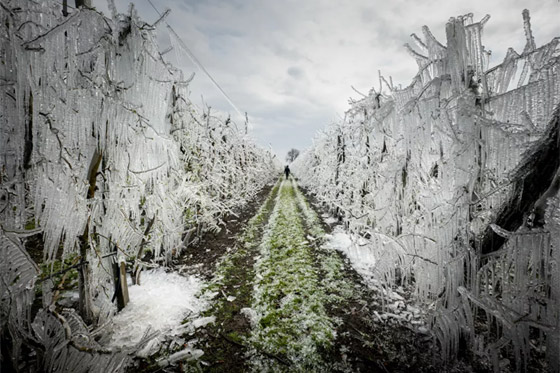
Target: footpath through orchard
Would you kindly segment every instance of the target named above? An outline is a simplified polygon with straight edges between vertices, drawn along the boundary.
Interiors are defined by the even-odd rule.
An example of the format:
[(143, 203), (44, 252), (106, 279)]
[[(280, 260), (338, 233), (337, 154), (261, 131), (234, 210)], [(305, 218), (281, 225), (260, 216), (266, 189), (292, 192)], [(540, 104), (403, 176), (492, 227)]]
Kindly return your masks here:
[(428, 351), (432, 348), (431, 340), (412, 331), (407, 326), (389, 322), (379, 317), (382, 307), (381, 294), (367, 287), (343, 254), (326, 246), (328, 227), (321, 220), (298, 187), (296, 182), (292, 177), (278, 181), (256, 213), (236, 237), (235, 242), (216, 263), (213, 275), (204, 292), (213, 302), (204, 315), (214, 321), (197, 329), (191, 339), (193, 346), (205, 354), (182, 369), (223, 372), (250, 371), (366, 371), (370, 372), (403, 371), (435, 371), (433, 357)]

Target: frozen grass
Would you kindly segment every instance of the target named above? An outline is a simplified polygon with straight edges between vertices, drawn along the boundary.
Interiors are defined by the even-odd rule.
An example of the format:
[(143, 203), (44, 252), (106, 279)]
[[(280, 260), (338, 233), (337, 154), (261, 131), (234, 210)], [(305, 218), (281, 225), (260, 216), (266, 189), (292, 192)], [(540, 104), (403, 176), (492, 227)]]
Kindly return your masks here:
[[(230, 282), (240, 276), (236, 272), (241, 271), (250, 272), (245, 274), (244, 279), (251, 280), (254, 275), (254, 270), (249, 268), (239, 268), (237, 264), (241, 261), (248, 255), (254, 255), (253, 249), (256, 249), (260, 241), (259, 239), (261, 232), (274, 205), (278, 192), (280, 183), (278, 182), (271, 191), (264, 203), (259, 209), (256, 215), (251, 218), (247, 224), (247, 226), (239, 239), (240, 246), (230, 253), (225, 255), (218, 265), (213, 279), (210, 284), (206, 287), (205, 292), (213, 293), (215, 292), (222, 293), (228, 286)], [(224, 305), (223, 302), (228, 300), (220, 297), (213, 307), (213, 312), (219, 312)]]
[(309, 205), (307, 201), (301, 192), (297, 187), (296, 183), (292, 179), (292, 186), (294, 190), (294, 195), (297, 201), (300, 210), (305, 218), (305, 222), (308, 228), (310, 234), (314, 236), (314, 238), (322, 238), (325, 234), (324, 230), (322, 229), (319, 217), (317, 215)]
[(321, 282), (328, 294), (330, 303), (343, 303), (354, 295), (355, 290), (351, 283), (344, 279), (344, 264), (340, 256), (326, 250), (325, 241), (331, 237), (325, 233), (321, 225), (321, 221), (317, 214), (311, 207), (308, 202), (294, 182), (292, 182), (299, 208), (305, 219), (305, 224), (310, 235), (308, 237), (315, 246), (316, 260), (322, 270)]
[[(278, 198), (260, 247), (261, 255), (256, 264), (256, 278), (253, 308), (256, 312), (256, 321), (249, 341), (256, 350), (252, 352), (266, 352), (267, 358), (253, 358), (251, 362), (255, 370), (280, 369), (279, 361), (292, 365), (296, 369), (318, 369), (323, 365), (321, 353), (331, 347), (335, 337), (334, 326), (325, 309), (327, 295), (321, 285), (318, 271), (315, 267), (311, 244), (305, 237), (305, 230), (297, 204), (294, 187), (290, 182), (283, 181)], [(278, 359), (270, 359), (273, 355)]]
[(194, 276), (184, 277), (176, 273), (167, 273), (162, 269), (156, 269), (142, 273), (142, 285), (134, 285), (129, 288), (130, 303), (113, 319), (113, 332), (109, 345), (116, 348), (125, 347), (134, 347), (147, 333), (158, 332), (158, 337), (152, 340), (140, 351), (139, 355), (148, 356), (156, 351), (158, 345), (165, 337), (179, 335), (184, 331), (186, 326), (183, 322), (185, 319), (194, 320), (208, 305), (207, 301), (198, 297), (203, 284), (201, 280)]

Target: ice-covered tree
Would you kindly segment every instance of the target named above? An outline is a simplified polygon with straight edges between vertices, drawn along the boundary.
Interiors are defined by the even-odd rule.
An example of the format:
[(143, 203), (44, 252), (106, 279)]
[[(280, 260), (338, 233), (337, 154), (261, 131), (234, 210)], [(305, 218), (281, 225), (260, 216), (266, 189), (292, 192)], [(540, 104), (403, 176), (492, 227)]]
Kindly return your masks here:
[[(15, 365), (20, 359), (20, 344), (39, 339), (36, 356), (47, 360), (35, 362), (45, 366), (71, 364), (70, 354), (67, 361), (44, 351), (60, 344), (59, 351), (67, 351), (63, 344), (68, 341), (87, 350), (102, 351), (92, 338), (87, 346), (75, 341), (72, 335), (83, 323), (102, 324), (118, 310), (113, 296), (122, 285), (119, 274), (125, 262), (134, 262), (135, 280), (143, 266), (142, 255), (149, 250), (156, 261), (168, 261), (205, 230), (218, 228), (222, 217), (252, 198), (278, 171), (270, 153), (257, 147), (226, 117), (207, 108), (200, 110), (192, 105), (187, 94), (188, 80), (161, 57), (156, 41), (156, 27), (139, 19), (132, 5), (127, 15), (114, 12), (110, 19), (85, 6), (64, 17), (60, 4), (50, 1), (9, 0), (0, 4), (1, 33), (0, 68), (2, 83), (0, 130), (1, 227), (0, 236), (2, 256), (11, 259), (2, 266), (0, 294), (2, 298), (2, 337), (13, 340), (11, 355)], [(45, 264), (68, 257), (79, 271), (80, 316), (60, 313), (53, 307), (56, 300), (50, 281), (41, 280), (43, 309), (33, 320), (30, 312), (39, 270), (23, 247), (32, 234), (40, 239)], [(59, 333), (56, 338), (42, 339), (32, 322)], [(93, 355), (92, 359), (117, 364), (117, 355)]]
[[(425, 26), (422, 38), (412, 35), (416, 47), (406, 46), (420, 68), (407, 88), (397, 88), (380, 76), (381, 88), (352, 103), (343, 120), (329, 127), (317, 138), (313, 147), (296, 160), (293, 167), (306, 187), (343, 219), (349, 231), (361, 236), (360, 247), (366, 257), (375, 256), (373, 275), (384, 288), (410, 284), (417, 300), (431, 310), (432, 332), (440, 341), (444, 355), (450, 357), (457, 353), (461, 338), (468, 342), (475, 353), (489, 358), (499, 370), (499, 357), (506, 346), (511, 347), (517, 369), (524, 370), (532, 348), (529, 336), (539, 333), (546, 340), (549, 365), (554, 370), (560, 366), (559, 340), (555, 331), (559, 327), (560, 297), (552, 289), (560, 274), (555, 262), (560, 258), (560, 247), (554, 241), (559, 229), (557, 189), (550, 187), (558, 168), (558, 120), (560, 108), (559, 51), (558, 38), (536, 49), (527, 11), (523, 11), (527, 44), (521, 55), (510, 49), (502, 64), (488, 70), (489, 53), (482, 44), (482, 32), (488, 16), (475, 23), (470, 15), (450, 19), (446, 27), (446, 45), (441, 44)], [(544, 228), (534, 229), (528, 222), (532, 206), (546, 207)], [(478, 326), (479, 315), (500, 327), (498, 334)], [(538, 198), (547, 195), (546, 202)]]

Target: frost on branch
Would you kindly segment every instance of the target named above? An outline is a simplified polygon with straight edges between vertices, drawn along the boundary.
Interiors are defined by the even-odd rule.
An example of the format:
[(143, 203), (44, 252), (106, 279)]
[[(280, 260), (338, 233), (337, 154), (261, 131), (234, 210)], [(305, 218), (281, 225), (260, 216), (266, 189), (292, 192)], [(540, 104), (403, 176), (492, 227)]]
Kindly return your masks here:
[[(411, 285), (416, 299), (430, 309), (432, 332), (438, 339), (444, 355), (451, 359), (458, 352), (460, 341), (465, 341), (474, 353), (487, 358), (497, 368), (524, 370), (531, 356), (546, 354), (550, 371), (559, 370), (560, 297), (558, 293), (559, 255), (558, 187), (553, 187), (560, 157), (558, 147), (558, 125), (560, 94), (560, 54), (559, 37), (537, 49), (531, 31), (528, 10), (523, 15), (527, 44), (522, 53), (509, 49), (502, 64), (488, 69), (489, 53), (482, 44), (482, 34), (489, 15), (474, 23), (472, 14), (450, 19), (446, 27), (446, 45), (440, 44), (426, 26), (422, 37), (412, 34), (415, 47), (407, 45), (407, 49), (418, 64), (419, 70), (408, 87), (399, 90), (382, 79), (380, 89), (357, 101), (352, 100), (343, 120), (327, 128), (310, 149), (294, 162), (294, 174), (327, 206), (342, 219), (350, 233), (362, 235), (360, 247), (365, 258), (375, 258), (372, 274), (385, 287)], [(545, 217), (542, 222), (531, 223), (531, 208), (537, 207), (534, 215)]]
[[(179, 71), (164, 61), (157, 47), (154, 27), (140, 20), (132, 6), (128, 14), (115, 14), (111, 20), (93, 10), (81, 8), (64, 17), (59, 3), (50, 1), (7, 0), (0, 5), (0, 80), (2, 109), (0, 113), (0, 209), (2, 250), (18, 261), (18, 282), (39, 275), (32, 260), (16, 249), (28, 244), (33, 234), (40, 242), (47, 272), (52, 271), (55, 260), (73, 259), (79, 272), (80, 314), (87, 324), (102, 325), (118, 311), (113, 301), (115, 286), (114, 266), (122, 261), (134, 262), (137, 275), (143, 266), (142, 255), (149, 250), (156, 261), (168, 262), (205, 230), (218, 229), (222, 217), (252, 198), (277, 172), (271, 154), (257, 147), (224, 116), (209, 109), (199, 110), (188, 99), (188, 82)], [(52, 352), (67, 353), (68, 359), (57, 359), (58, 369), (72, 370), (76, 359), (86, 359), (80, 354), (94, 352), (90, 365), (100, 371), (109, 371), (126, 360), (127, 355), (114, 355), (99, 346), (76, 342), (78, 352), (56, 346), (74, 340), (76, 327), (84, 322), (76, 315), (68, 316), (59, 311), (48, 280), (42, 281), (43, 309), (36, 314), (30, 314), (34, 293), (34, 281), (25, 289), (7, 279), (9, 286), (2, 288), (2, 315), (7, 315), (7, 326), (2, 324), (2, 338), (13, 339), (14, 347), (10, 354), (14, 364), (21, 363), (20, 344), (31, 344), (36, 352), (35, 359), (27, 359), (28, 366), (51, 366)], [(61, 340), (46, 341), (37, 333), (48, 326)], [(3, 271), (1, 275), (11, 277), (15, 268)], [(13, 306), (4, 308), (4, 300)]]

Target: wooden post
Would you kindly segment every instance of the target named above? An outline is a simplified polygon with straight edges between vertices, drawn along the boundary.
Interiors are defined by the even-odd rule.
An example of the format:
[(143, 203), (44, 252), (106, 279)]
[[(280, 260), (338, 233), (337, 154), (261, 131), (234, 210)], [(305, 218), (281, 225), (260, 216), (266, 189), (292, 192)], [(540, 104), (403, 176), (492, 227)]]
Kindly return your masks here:
[(113, 265), (113, 269), (115, 288), (115, 296), (112, 298), (117, 300), (117, 308), (119, 312), (126, 306), (129, 301), (128, 287), (127, 283), (126, 272), (126, 265), (124, 261), (118, 259)]
[(80, 239), (80, 255), (82, 264), (79, 268), (79, 275), (78, 280), (79, 284), (79, 309), (80, 315), (86, 324), (89, 324), (93, 322), (92, 302), (90, 288), (90, 283), (89, 270), (87, 260), (87, 252), (89, 231), (88, 227), (89, 223), (89, 218), (84, 233)]
[(132, 273), (132, 283), (136, 285), (140, 285), (140, 275), (142, 268), (140, 263), (143, 252), (144, 247), (148, 242), (147, 238), (154, 223), (156, 218), (155, 214), (148, 224), (146, 228), (139, 248), (136, 257), (135, 262)]
[[(89, 228), (90, 218), (88, 218), (84, 232), (80, 239), (80, 246), (79, 248), (82, 265), (79, 270), (79, 310), (82, 318), (87, 324), (93, 322), (92, 302), (90, 288), (90, 282), (89, 265), (87, 262), (87, 256), (89, 244)], [(88, 178), (89, 186), (87, 195), (87, 199), (92, 199), (95, 195), (97, 172), (102, 159), (102, 154), (100, 151), (96, 150), (92, 157), (88, 171)]]

